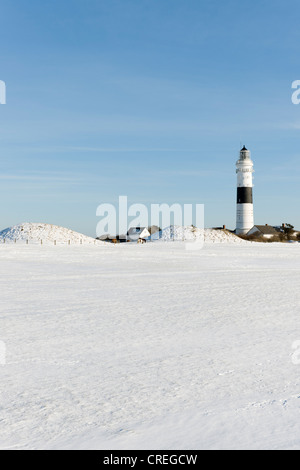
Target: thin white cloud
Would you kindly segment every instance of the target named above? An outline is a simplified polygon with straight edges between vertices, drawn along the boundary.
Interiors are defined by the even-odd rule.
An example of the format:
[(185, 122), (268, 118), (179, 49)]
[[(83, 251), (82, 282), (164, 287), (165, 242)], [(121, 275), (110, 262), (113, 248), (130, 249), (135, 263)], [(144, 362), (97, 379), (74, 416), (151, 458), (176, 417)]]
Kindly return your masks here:
[(277, 125), (275, 125), (276, 128), (284, 130), (296, 130), (300, 129), (300, 122), (287, 122), (285, 123), (281, 123)]
[(161, 153), (165, 152), (167, 153), (174, 152), (181, 153), (179, 152), (191, 153), (200, 152), (200, 149), (174, 148), (166, 148), (160, 147), (154, 148), (136, 147), (101, 147), (79, 146), (55, 146), (39, 147), (23, 146), (22, 149), (28, 151), (35, 152), (52, 153), (56, 152), (58, 153), (71, 152), (104, 153), (128, 153), (159, 152)]
[(31, 182), (35, 181), (42, 182), (42, 181), (47, 182), (52, 182), (50, 181), (57, 182), (71, 182), (73, 183), (78, 182), (82, 180), (82, 178), (70, 176), (54, 175), (55, 174), (50, 175), (48, 174), (43, 173), (39, 174), (5, 174), (1, 174), (0, 177), (0, 181), (18, 181)]
[(82, 147), (79, 146), (75, 147), (65, 147), (62, 149), (74, 151), (97, 152), (107, 152), (116, 153), (121, 152), (119, 153), (126, 152), (124, 153), (137, 152), (196, 152), (197, 150), (193, 149), (189, 149), (167, 148), (112, 148), (90, 147)]

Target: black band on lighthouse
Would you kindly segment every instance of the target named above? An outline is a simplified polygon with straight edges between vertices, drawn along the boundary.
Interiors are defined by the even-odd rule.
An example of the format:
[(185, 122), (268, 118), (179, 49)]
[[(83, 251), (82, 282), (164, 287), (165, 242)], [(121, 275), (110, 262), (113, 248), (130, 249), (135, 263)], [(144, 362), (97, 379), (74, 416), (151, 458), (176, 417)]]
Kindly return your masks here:
[(237, 203), (240, 204), (244, 204), (248, 203), (253, 204), (253, 198), (252, 191), (252, 187), (238, 187), (237, 190)]

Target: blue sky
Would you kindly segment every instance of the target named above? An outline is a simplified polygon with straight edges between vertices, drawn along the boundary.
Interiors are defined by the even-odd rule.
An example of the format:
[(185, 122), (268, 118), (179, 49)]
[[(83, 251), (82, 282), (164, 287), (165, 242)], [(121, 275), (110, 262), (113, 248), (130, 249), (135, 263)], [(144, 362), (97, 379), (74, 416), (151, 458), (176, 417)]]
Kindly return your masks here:
[(291, 103), (292, 82), (300, 78), (299, 53), (299, 24), (300, 6), (297, 1), (255, 0), (251, 2), (230, 0), (53, 0), (49, 1), (1, 0), (0, 31), (1, 50), (0, 77), (7, 84), (7, 105), (0, 105), (0, 162), (1, 228), (25, 221), (44, 222), (66, 226), (90, 235), (96, 235), (96, 207), (102, 203), (117, 203), (119, 195), (127, 195), (130, 203), (205, 203), (205, 226), (225, 225), (235, 229), (236, 174), (235, 166), (241, 142), (251, 150), (255, 168), (254, 207), (256, 223), (292, 223), (300, 229), (300, 193), (298, 189), (300, 181), (300, 107)]

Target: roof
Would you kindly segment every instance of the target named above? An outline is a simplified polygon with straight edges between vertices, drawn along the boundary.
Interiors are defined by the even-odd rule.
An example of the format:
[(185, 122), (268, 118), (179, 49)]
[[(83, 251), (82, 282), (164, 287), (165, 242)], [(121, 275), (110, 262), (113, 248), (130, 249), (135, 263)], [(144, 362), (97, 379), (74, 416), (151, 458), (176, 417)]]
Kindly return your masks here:
[(242, 151), (247, 151), (248, 150), (245, 146), (245, 144), (241, 150)]
[(253, 230), (253, 228), (257, 228), (262, 234), (267, 235), (274, 235), (278, 234), (279, 230), (277, 229), (272, 226), (266, 225), (256, 225), (250, 230)]

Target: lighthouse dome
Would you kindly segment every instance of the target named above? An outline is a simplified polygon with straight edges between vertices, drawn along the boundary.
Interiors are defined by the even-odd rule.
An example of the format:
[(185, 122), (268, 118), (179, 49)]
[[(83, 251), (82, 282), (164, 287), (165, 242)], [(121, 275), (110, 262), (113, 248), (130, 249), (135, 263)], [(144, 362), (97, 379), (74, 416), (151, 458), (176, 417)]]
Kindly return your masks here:
[(242, 149), (240, 151), (240, 160), (246, 160), (251, 158), (250, 156), (250, 152), (245, 146), (245, 144)]

